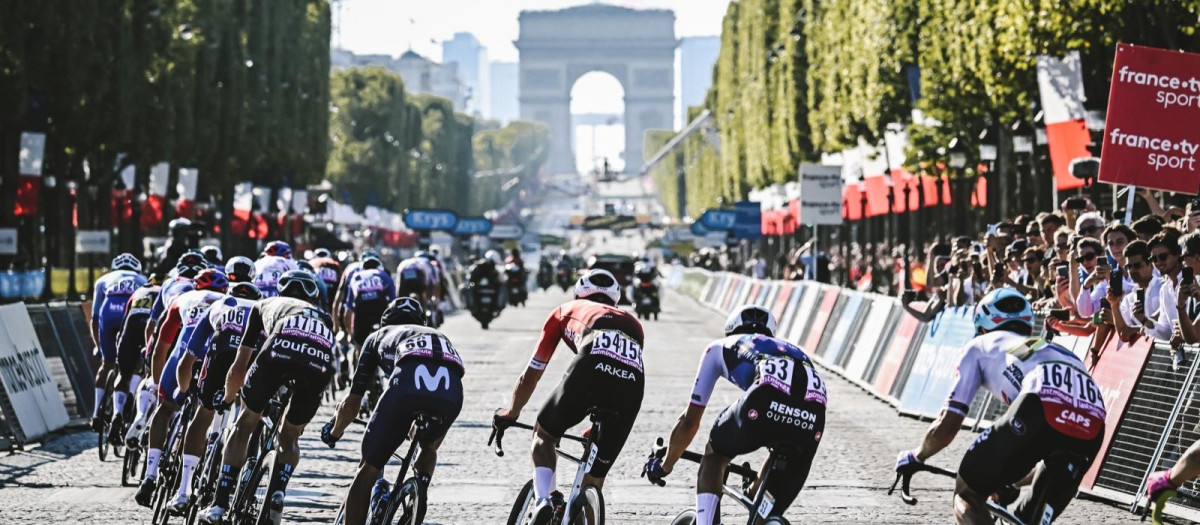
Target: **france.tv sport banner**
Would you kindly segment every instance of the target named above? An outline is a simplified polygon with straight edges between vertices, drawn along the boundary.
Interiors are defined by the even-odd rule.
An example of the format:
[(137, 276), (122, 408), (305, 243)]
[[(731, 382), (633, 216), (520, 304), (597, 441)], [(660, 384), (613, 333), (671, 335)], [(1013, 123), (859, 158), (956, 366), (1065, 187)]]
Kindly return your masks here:
[(1101, 182), (1130, 185), (1193, 194), (1200, 190), (1200, 166), (1196, 163), (1200, 154), (1200, 55), (1119, 43), (1115, 57), (1099, 176)]

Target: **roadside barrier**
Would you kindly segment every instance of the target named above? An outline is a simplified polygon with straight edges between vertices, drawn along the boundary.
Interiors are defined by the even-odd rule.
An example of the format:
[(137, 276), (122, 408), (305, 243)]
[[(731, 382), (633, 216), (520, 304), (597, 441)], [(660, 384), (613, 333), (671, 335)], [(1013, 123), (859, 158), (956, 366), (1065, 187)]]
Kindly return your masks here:
[[(815, 362), (895, 407), (901, 414), (924, 419), (937, 418), (955, 381), (956, 364), (967, 341), (974, 335), (971, 307), (947, 308), (926, 324), (905, 312), (898, 299), (814, 282), (757, 280), (742, 275), (676, 266), (666, 275), (665, 284), (723, 315), (746, 303), (770, 308), (778, 320), (778, 335), (801, 346)], [(1185, 347), (1189, 360), (1183, 367), (1174, 367), (1170, 346), (1143, 338), (1128, 344), (1112, 336), (1102, 344), (1097, 359), (1089, 353), (1093, 338), (1057, 334), (1052, 339), (1082, 358), (1102, 392), (1107, 411), (1105, 443), (1080, 487), (1094, 495), (1129, 505), (1144, 495), (1144, 480), (1150, 472), (1169, 468), (1200, 435), (1200, 355), (1196, 347)], [(975, 398), (965, 424), (976, 430), (987, 427), (1005, 411), (1004, 403), (982, 392)], [(1184, 494), (1167, 507), (1168, 513), (1200, 521), (1200, 501)], [(1040, 330), (1044, 317), (1038, 314), (1034, 325)], [(1191, 484), (1192, 493), (1200, 491), (1200, 486)]]
[(45, 352), (25, 305), (17, 303), (0, 307), (0, 357), (0, 410), (7, 436), (18, 445), (22, 445), (66, 426), (70, 421), (57, 380), (62, 379)]

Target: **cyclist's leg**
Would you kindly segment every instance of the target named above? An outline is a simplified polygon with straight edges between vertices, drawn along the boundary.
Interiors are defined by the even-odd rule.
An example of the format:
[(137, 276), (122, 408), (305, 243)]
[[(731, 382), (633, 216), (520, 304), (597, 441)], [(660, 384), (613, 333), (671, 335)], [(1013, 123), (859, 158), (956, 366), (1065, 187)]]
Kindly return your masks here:
[(720, 522), (719, 504), (723, 491), (724, 475), (727, 465), (737, 456), (755, 451), (762, 447), (764, 443), (757, 434), (748, 428), (749, 419), (744, 416), (750, 409), (750, 404), (756, 402), (758, 396), (753, 398), (747, 393), (720, 413), (709, 434), (709, 440), (699, 467), (696, 492), (697, 525), (712, 525)]
[(147, 458), (146, 470), (145, 475), (146, 479), (152, 479), (157, 477), (159, 461), (162, 455), (170, 429), (171, 421), (179, 406), (172, 398), (165, 396), (160, 396), (158, 407), (150, 417)]
[(188, 425), (184, 438), (181, 465), (181, 475), (177, 498), (184, 501), (191, 494), (192, 478), (204, 453), (207, 442), (207, 432), (213, 417), (213, 411), (207, 405), (198, 407), (191, 421)]
[(116, 370), (116, 361), (117, 357), (116, 340), (117, 330), (112, 327), (112, 323), (106, 323), (101, 321), (97, 330), (99, 339), (96, 343), (100, 351), (101, 364), (94, 378), (95, 396), (92, 417), (96, 418), (99, 414), (107, 390), (112, 387), (110, 383)]
[(268, 501), (275, 511), (281, 511), (288, 484), (300, 458), (299, 437), (316, 413), (321, 403), (332, 372), (330, 367), (319, 374), (303, 374), (297, 379), (292, 391), (292, 396), (284, 416), (284, 422), (280, 427), (277, 453), (271, 472), (270, 482), (267, 488)]
[(1056, 521), (1078, 492), (1078, 487), (1084, 475), (1090, 467), (1103, 442), (1104, 433), (1102, 428), (1092, 440), (1083, 440), (1059, 435), (1055, 448), (1045, 448), (1044, 464), (1037, 466), (1031, 490), (1023, 493), (1016, 503), (1015, 514), (1028, 523), (1040, 522), (1043, 511), (1038, 502), (1033, 501), (1034, 495), (1041, 495), (1042, 499), (1041, 503), (1049, 506), (1053, 511), (1052, 516)]
[(590, 366), (581, 363), (593, 361), (585, 354), (581, 354), (574, 359), (559, 384), (547, 399), (538, 415), (531, 450), (531, 454), (534, 467), (534, 493), (538, 500), (547, 499), (556, 487), (555, 473), (557, 456), (555, 449), (562, 435), (569, 429), (583, 420), (592, 404), (592, 399), (588, 377), (591, 373)]
[(365, 522), (369, 506), (370, 495), (382, 469), (395, 451), (408, 436), (408, 430), (412, 423), (411, 392), (414, 387), (411, 377), (403, 377), (385, 390), (373, 411), (361, 444), (362, 461), (347, 494), (344, 502), (346, 525), (358, 525)]
[[(241, 391), (241, 410), (235, 422), (233, 431), (225, 444), (220, 472), (212, 506), (205, 513), (205, 517), (223, 517), (224, 510), (228, 509), (232, 492), (236, 485), (239, 471), (245, 463), (250, 440), (266, 408), (284, 381), (283, 370), (278, 370), (279, 364), (271, 362), (270, 353), (262, 352), (251, 367)], [(221, 509), (221, 512), (213, 513), (214, 509)]]
[(1004, 415), (994, 423), (992, 427), (982, 433), (968, 449), (961, 462), (956, 482), (954, 510), (959, 523), (993, 523), (987, 508), (987, 499), (999, 489), (1025, 477), (1042, 458), (1044, 453), (1052, 449), (1048, 447), (1046, 427), (1041, 401), (1036, 395), (1027, 393), (1017, 397)]

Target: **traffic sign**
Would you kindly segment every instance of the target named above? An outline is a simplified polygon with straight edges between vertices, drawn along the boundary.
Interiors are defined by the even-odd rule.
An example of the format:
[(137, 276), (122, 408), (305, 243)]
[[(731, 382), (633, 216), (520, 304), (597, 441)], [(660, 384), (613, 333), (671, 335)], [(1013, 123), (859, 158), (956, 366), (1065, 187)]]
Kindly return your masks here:
[(737, 222), (738, 216), (738, 212), (734, 210), (712, 209), (708, 209), (703, 213), (698, 222), (705, 228), (709, 230), (722, 231), (727, 231), (733, 229)]
[(512, 240), (519, 239), (524, 236), (524, 230), (520, 225), (502, 224), (494, 225), (489, 235), (492, 239), (507, 240)]
[(693, 235), (697, 237), (704, 237), (710, 231), (702, 225), (699, 221), (691, 223), (690, 229)]
[(414, 210), (406, 210), (404, 216), (404, 220), (407, 227), (413, 230), (420, 231), (431, 231), (440, 230), (453, 231), (456, 225), (458, 218), (455, 212), (449, 210), (429, 209), (416, 209)]
[(629, 215), (599, 215), (585, 217), (581, 224), (584, 230), (607, 230), (618, 231), (631, 228), (635, 228), (638, 224), (638, 217)]
[(463, 217), (459, 218), (453, 230), (453, 234), (458, 235), (486, 235), (492, 231), (493, 227), (491, 220), (483, 217)]

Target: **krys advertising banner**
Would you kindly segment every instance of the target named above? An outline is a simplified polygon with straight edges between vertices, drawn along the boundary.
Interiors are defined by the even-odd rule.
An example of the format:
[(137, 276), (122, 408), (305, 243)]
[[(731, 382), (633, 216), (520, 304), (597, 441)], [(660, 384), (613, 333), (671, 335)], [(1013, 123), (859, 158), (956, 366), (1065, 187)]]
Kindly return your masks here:
[(1099, 178), (1101, 182), (1130, 185), (1193, 194), (1200, 190), (1200, 165), (1196, 162), (1200, 154), (1200, 55), (1125, 44), (1119, 44), (1116, 51), (1107, 115)]

